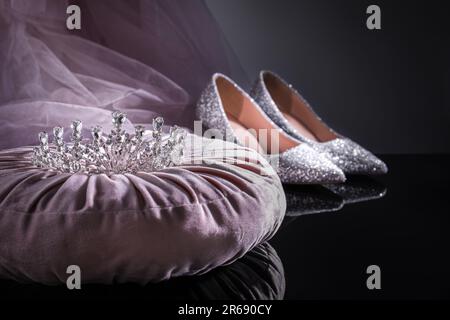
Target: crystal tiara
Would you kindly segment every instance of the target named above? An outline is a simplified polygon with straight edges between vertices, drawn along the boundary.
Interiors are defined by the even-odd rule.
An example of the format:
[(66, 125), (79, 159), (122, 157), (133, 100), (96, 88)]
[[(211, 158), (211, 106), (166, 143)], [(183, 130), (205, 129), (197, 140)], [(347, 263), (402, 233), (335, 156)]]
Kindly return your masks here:
[(38, 136), (40, 145), (33, 148), (32, 162), (36, 166), (66, 173), (104, 173), (108, 174), (131, 173), (140, 171), (149, 172), (180, 164), (182, 159), (186, 134), (185, 130), (175, 126), (170, 128), (170, 133), (166, 135), (161, 134), (164, 121), (162, 117), (153, 118), (153, 129), (149, 135), (145, 134), (145, 127), (136, 125), (134, 134), (127, 133), (122, 127), (126, 120), (126, 114), (115, 110), (112, 114), (113, 129), (107, 136), (103, 134), (100, 126), (96, 126), (91, 130), (92, 140), (84, 140), (81, 133), (82, 129), (82, 122), (78, 120), (73, 121), (71, 125), (71, 143), (64, 142), (63, 137), (64, 129), (58, 126), (53, 129), (53, 143), (49, 144), (49, 138), (47, 132), (40, 132)]

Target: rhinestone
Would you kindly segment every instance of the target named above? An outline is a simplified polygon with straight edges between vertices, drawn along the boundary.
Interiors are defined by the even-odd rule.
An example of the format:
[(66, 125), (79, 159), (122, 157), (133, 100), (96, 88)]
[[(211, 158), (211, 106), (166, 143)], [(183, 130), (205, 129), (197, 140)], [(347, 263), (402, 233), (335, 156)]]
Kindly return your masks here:
[(38, 138), (39, 136), (39, 140), (42, 145), (44, 145), (48, 143), (48, 136), (47, 132), (40, 132)]
[(139, 125), (135, 126), (135, 134), (137, 138), (142, 138), (143, 134), (144, 134), (145, 128), (143, 126)]
[(114, 111), (112, 115), (112, 122), (115, 126), (119, 126), (123, 125), (126, 121), (126, 114), (122, 112), (118, 111)]
[(159, 131), (161, 130), (164, 123), (164, 121), (162, 117), (158, 117), (154, 119), (153, 120), (153, 126), (154, 130)]
[(59, 139), (63, 137), (64, 129), (62, 127), (58, 126), (53, 128), (53, 134), (56, 139)]
[(100, 126), (94, 126), (96, 127), (92, 128), (91, 132), (93, 139), (98, 140), (101, 138), (102, 134), (102, 130)]
[(75, 132), (81, 132), (82, 126), (82, 122), (79, 120), (74, 120), (73, 122), (72, 120), (71, 129)]

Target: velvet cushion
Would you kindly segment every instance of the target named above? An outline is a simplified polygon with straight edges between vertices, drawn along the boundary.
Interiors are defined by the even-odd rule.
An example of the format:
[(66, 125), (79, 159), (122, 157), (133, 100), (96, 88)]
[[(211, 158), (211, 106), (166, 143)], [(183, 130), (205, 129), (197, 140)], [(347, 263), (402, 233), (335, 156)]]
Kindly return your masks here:
[(0, 276), (17, 280), (54, 284), (67, 281), (66, 267), (73, 264), (81, 267), (82, 283), (138, 282), (142, 284), (159, 281), (177, 276), (205, 273), (215, 267), (232, 262), (260, 243), (271, 237), (277, 229), (285, 213), (286, 202), (280, 181), (267, 162), (254, 152), (232, 144), (189, 136), (188, 151), (182, 165), (151, 173), (105, 175), (65, 174), (33, 167), (29, 161), (32, 149), (28, 147), (0, 151)]

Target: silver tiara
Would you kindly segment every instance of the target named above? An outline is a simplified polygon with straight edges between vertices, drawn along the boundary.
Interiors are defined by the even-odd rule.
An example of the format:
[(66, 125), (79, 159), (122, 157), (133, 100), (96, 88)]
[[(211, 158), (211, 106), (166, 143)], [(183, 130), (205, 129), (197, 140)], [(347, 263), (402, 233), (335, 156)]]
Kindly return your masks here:
[(149, 172), (180, 164), (183, 156), (184, 144), (186, 131), (175, 126), (170, 128), (170, 132), (167, 136), (162, 134), (162, 128), (165, 121), (160, 117), (153, 119), (153, 130), (147, 135), (143, 126), (136, 125), (134, 134), (129, 134), (122, 128), (126, 120), (126, 114), (115, 110), (112, 114), (113, 129), (107, 136), (103, 134), (100, 125), (91, 129), (92, 140), (84, 140), (81, 133), (82, 129), (82, 122), (78, 120), (73, 121), (71, 125), (72, 134), (70, 143), (64, 142), (63, 137), (64, 129), (60, 126), (53, 128), (53, 143), (49, 144), (49, 138), (47, 132), (40, 132), (38, 136), (40, 145), (34, 147), (32, 161), (35, 166), (67, 173), (104, 173), (108, 174), (121, 173), (132, 173), (140, 171)]

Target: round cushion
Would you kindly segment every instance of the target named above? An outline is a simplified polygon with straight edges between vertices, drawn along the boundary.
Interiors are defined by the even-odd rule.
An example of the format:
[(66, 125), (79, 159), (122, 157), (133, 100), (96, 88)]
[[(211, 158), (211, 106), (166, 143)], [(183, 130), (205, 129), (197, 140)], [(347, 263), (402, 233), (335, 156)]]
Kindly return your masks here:
[(187, 140), (187, 153), (181, 165), (156, 172), (146, 173), (105, 175), (69, 174), (33, 167), (30, 162), (32, 147), (25, 147), (0, 151), (0, 276), (21, 281), (30, 281), (48, 284), (65, 283), (68, 276), (67, 268), (70, 264), (80, 266), (82, 283), (112, 283), (135, 282), (143, 284), (183, 275), (202, 274), (220, 265), (229, 264), (272, 236), (280, 225), (286, 209), (286, 201), (280, 181), (269, 164), (256, 153), (237, 145), (221, 141), (200, 138), (190, 135)]

